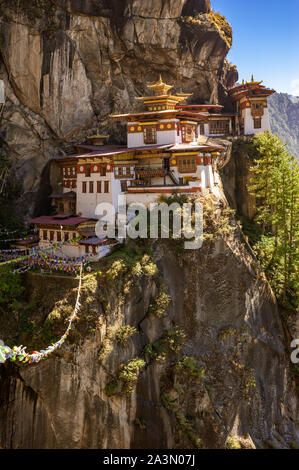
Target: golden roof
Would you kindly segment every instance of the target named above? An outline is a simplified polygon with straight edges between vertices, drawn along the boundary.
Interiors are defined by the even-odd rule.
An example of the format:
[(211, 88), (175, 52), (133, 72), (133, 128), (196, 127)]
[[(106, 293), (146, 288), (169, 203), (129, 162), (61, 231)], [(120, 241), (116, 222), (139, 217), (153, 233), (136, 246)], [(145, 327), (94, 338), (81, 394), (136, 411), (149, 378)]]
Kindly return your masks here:
[(162, 95), (167, 94), (167, 92), (174, 86), (168, 85), (164, 82), (163, 82), (161, 74), (160, 75), (158, 82), (155, 83), (151, 85), (147, 85), (148, 87), (154, 90), (155, 95)]
[(96, 131), (98, 132), (94, 135), (90, 136), (88, 136), (88, 139), (107, 139), (111, 136), (107, 135), (103, 135), (99, 134), (99, 131)]

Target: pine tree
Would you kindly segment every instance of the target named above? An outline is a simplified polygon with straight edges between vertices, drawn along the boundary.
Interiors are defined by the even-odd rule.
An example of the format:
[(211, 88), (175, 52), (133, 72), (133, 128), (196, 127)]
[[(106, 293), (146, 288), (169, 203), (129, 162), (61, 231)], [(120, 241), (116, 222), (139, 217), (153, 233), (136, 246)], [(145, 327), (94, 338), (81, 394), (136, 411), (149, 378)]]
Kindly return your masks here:
[(256, 222), (260, 225), (263, 235), (261, 240), (255, 247), (257, 253), (275, 291), (284, 304), (290, 303), (294, 306), (298, 305), (298, 290), (299, 286), (298, 271), (299, 209), (299, 167), (294, 157), (290, 156), (281, 140), (269, 132), (254, 137), (254, 144), (257, 155), (252, 168), (252, 179), (248, 189), (256, 195), (257, 209)]

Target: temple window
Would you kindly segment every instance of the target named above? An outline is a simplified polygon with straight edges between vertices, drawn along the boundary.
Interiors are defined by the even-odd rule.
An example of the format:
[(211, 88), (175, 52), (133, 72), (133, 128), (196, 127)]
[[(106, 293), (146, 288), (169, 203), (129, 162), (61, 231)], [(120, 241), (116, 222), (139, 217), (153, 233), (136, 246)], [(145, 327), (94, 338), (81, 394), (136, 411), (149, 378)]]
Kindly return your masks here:
[(76, 234), (75, 231), (72, 235), (73, 239), (76, 239)]
[(64, 240), (66, 243), (69, 239), (69, 234), (70, 233), (66, 232), (64, 234)]
[(123, 192), (127, 191), (127, 180), (122, 180), (121, 183), (121, 191)]
[(178, 171), (181, 173), (188, 172), (196, 172), (196, 159), (194, 158), (180, 158), (178, 161)]
[(54, 231), (50, 231), (50, 241), (53, 241), (54, 239)]
[(92, 246), (92, 251), (93, 255), (96, 255), (97, 254), (96, 247), (97, 246)]
[(101, 176), (106, 176), (106, 167), (101, 165), (100, 172)]
[(261, 118), (254, 118), (254, 129), (260, 129), (262, 127)]
[(143, 130), (144, 138), (144, 143), (147, 144), (153, 144), (157, 143), (157, 137), (156, 126), (144, 126)]
[(89, 252), (89, 246), (87, 245), (85, 245), (85, 254), (88, 254)]
[(86, 182), (82, 182), (82, 192), (85, 193), (86, 193), (87, 187), (87, 186)]
[(215, 120), (214, 121), (210, 121), (209, 128), (210, 126), (210, 134), (228, 134), (229, 132), (229, 121), (227, 120), (218, 120), (220, 121)]
[(101, 189), (101, 184), (102, 182), (101, 181), (97, 181), (97, 193), (101, 193), (102, 192)]
[(200, 135), (204, 135), (205, 131), (204, 127), (204, 123), (200, 123)]
[(105, 193), (109, 193), (109, 181), (105, 181), (104, 184), (104, 191)]
[(89, 184), (89, 193), (93, 193), (94, 191), (94, 185), (93, 181), (90, 181)]
[(47, 240), (47, 231), (45, 230), (43, 230), (43, 240)]
[(91, 167), (90, 165), (86, 165), (85, 170), (85, 175), (86, 177), (90, 177), (91, 175)]
[(60, 242), (61, 242), (62, 238), (61, 237), (61, 232), (57, 232), (57, 241)]
[(184, 125), (183, 127), (182, 125), (182, 138), (183, 142), (193, 142), (194, 138), (194, 130), (193, 126), (188, 125)]
[(254, 102), (256, 103), (252, 103), (251, 107), (251, 111), (253, 116), (262, 116), (264, 112), (264, 107), (263, 102)]

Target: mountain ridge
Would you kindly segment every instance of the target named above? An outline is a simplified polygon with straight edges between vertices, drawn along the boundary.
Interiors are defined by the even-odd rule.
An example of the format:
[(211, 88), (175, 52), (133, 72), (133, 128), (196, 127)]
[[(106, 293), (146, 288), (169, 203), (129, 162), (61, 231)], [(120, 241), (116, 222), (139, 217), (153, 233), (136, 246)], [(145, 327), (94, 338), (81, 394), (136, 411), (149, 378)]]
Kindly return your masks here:
[(299, 98), (285, 93), (276, 93), (270, 97), (268, 101), (269, 102), (270, 122), (272, 132), (278, 134), (285, 142), (289, 151), (296, 157), (297, 161), (299, 161)]

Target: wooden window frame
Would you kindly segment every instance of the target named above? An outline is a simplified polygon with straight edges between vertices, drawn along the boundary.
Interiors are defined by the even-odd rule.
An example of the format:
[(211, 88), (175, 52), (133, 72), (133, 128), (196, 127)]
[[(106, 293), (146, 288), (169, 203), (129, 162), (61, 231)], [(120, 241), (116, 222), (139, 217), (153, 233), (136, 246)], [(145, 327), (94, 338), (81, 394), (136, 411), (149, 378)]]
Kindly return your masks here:
[(193, 126), (189, 124), (186, 124), (182, 125), (182, 141), (185, 143), (193, 142), (194, 141), (195, 131), (194, 126)]
[(211, 120), (209, 123), (209, 132), (211, 135), (220, 134), (218, 135), (225, 134), (229, 134), (229, 130), (230, 125), (229, 124), (229, 120)]
[(261, 129), (262, 127), (262, 121), (261, 117), (259, 118), (255, 117), (253, 118), (254, 122), (254, 129)]
[(90, 164), (86, 164), (85, 169), (85, 177), (90, 177), (91, 175), (91, 166)]
[(178, 160), (178, 172), (181, 173), (196, 173), (197, 169), (196, 157), (191, 157), (185, 156), (187, 157), (180, 157)]
[(104, 193), (109, 193), (109, 181), (104, 181)]
[(43, 230), (43, 239), (45, 242), (48, 238), (47, 234), (47, 230)]
[(121, 180), (121, 190), (122, 192), (126, 192), (127, 190), (128, 185), (128, 181), (126, 180)]
[(64, 242), (70, 241), (69, 240), (69, 232), (64, 232)]
[(92, 193), (90, 194), (94, 193), (94, 183), (93, 181), (89, 181), (89, 193)]
[(55, 231), (51, 230), (50, 231), (50, 238), (49, 236), (50, 241), (54, 241)]
[(157, 142), (157, 130), (155, 125), (150, 125), (148, 126), (144, 126), (143, 128), (143, 132), (144, 144), (156, 144)]
[(97, 192), (98, 194), (102, 193), (102, 181), (97, 181)]
[(84, 181), (82, 183), (82, 193), (86, 193), (87, 191), (87, 183), (88, 182)]
[(59, 231), (57, 231), (57, 242), (61, 242), (62, 240), (61, 232)]

